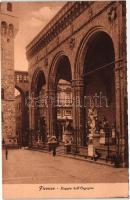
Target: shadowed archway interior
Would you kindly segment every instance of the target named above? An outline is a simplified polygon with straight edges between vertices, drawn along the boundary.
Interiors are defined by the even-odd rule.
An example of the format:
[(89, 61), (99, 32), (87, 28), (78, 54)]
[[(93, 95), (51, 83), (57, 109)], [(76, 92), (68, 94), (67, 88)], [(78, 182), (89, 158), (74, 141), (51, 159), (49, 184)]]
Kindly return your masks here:
[[(60, 57), (55, 66), (55, 90), (56, 102), (60, 95), (60, 99), (63, 103), (63, 99), (65, 98), (66, 92), (67, 87), (69, 87), (70, 91), (71, 85), (72, 75), (70, 62), (68, 57), (64, 55)], [(54, 114), (55, 115), (54, 118), (55, 119), (54, 126), (54, 131), (56, 136), (58, 140), (62, 140), (63, 132), (63, 126), (65, 126), (65, 113), (67, 108), (66, 108), (63, 106), (60, 107), (60, 109), (57, 105), (54, 109), (55, 109)], [(61, 117), (62, 118), (58, 118), (58, 113), (60, 113)]]
[[(115, 85), (114, 64), (115, 57), (114, 53), (114, 49), (112, 40), (108, 34), (104, 32), (98, 32), (93, 35), (90, 39), (87, 44), (88, 46), (85, 58), (84, 65), (84, 71), (83, 75), (84, 79), (84, 96), (85, 96), (89, 97), (89, 101), (87, 102), (87, 106), (85, 109), (85, 120), (87, 124), (88, 110), (92, 105), (93, 105), (97, 111), (97, 116), (99, 121), (103, 120), (104, 116), (108, 120), (111, 126), (116, 124), (115, 123)], [(91, 103), (90, 101), (91, 98)], [(85, 128), (86, 130), (86, 125)]]
[(15, 105), (16, 121), (16, 127), (17, 141), (20, 146), (27, 146), (28, 144), (28, 135), (29, 121), (28, 110), (28, 106), (26, 104), (26, 99), (28, 96), (28, 91), (24, 92), (21, 88), (16, 85), (15, 86)]
[(67, 56), (61, 56), (61, 59), (60, 57), (56, 65), (56, 74), (55, 81), (55, 85), (57, 85), (59, 80), (61, 79), (65, 80), (69, 82), (71, 82), (72, 78), (71, 67), (70, 62)]
[(46, 84), (44, 72), (43, 71), (39, 71), (36, 78), (35, 83), (35, 96), (39, 96), (39, 94), (43, 86)]
[[(35, 132), (35, 139), (37, 142), (40, 138), (43, 142), (45, 139), (45, 130), (42, 129), (45, 129), (45, 113), (44, 113), (45, 111), (44, 104), (42, 104), (42, 101), (44, 101), (45, 89), (46, 82), (45, 77), (45, 75), (43, 71), (41, 69), (37, 74), (34, 81), (34, 88), (35, 86), (34, 91), (35, 102), (34, 111), (34, 120), (35, 128), (34, 126)], [(37, 104), (36, 102), (37, 100)]]

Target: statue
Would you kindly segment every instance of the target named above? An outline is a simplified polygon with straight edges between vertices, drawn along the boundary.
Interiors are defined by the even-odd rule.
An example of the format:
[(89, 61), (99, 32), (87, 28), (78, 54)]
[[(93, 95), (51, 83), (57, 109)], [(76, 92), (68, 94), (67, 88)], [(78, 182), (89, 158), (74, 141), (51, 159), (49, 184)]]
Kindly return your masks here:
[(63, 140), (65, 141), (62, 141), (66, 144), (71, 144), (73, 140), (73, 127), (70, 121), (68, 120), (66, 120), (65, 129), (63, 136)]
[(92, 157), (93, 159), (95, 155), (95, 151), (93, 141), (93, 137), (96, 133), (96, 126), (97, 114), (97, 110), (95, 108), (91, 108), (89, 109), (88, 110), (88, 125), (89, 131), (88, 129), (89, 133), (88, 138), (89, 138), (88, 151), (88, 156)]
[(92, 108), (91, 107), (88, 111), (88, 120), (89, 134), (89, 144), (93, 144), (93, 137), (96, 132), (96, 127), (97, 113), (96, 109)]

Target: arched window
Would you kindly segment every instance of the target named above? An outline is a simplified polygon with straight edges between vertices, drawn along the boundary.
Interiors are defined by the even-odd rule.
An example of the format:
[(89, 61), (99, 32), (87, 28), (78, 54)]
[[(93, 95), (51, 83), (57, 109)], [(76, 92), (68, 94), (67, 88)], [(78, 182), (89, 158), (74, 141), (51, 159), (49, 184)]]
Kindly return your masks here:
[(7, 3), (7, 11), (10, 11), (11, 13), (12, 9), (12, 3)]
[(9, 24), (9, 28), (12, 32), (14, 28), (13, 24)]
[(6, 34), (7, 28), (7, 23), (4, 21), (2, 21), (1, 24), (2, 33), (3, 35)]
[(1, 92), (1, 99), (4, 100), (4, 89), (2, 87)]
[(9, 35), (12, 36), (13, 36), (14, 28), (12, 24), (9, 24)]

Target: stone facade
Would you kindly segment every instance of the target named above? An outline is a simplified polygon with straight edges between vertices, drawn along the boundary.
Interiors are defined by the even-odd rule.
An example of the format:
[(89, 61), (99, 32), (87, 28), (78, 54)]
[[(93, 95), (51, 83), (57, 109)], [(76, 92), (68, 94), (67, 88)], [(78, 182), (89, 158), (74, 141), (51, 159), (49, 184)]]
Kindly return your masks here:
[(10, 3), (1, 3), (0, 6), (0, 20), (1, 26), (0, 28), (1, 34), (1, 82), (2, 94), (3, 92), (2, 99), (2, 121), (3, 119), (2, 126), (2, 136), (4, 139), (6, 144), (15, 145), (17, 144), (16, 134), (15, 119), (15, 105), (14, 101), (15, 99), (14, 92), (15, 88), (14, 71), (14, 39), (16, 34), (18, 30), (18, 20), (13, 15), (13, 11), (12, 4)]
[[(125, 25), (126, 21), (125, 2), (109, 2), (111, 1), (101, 2), (96, 1), (94, 2), (68, 2), (50, 22), (33, 40), (26, 48), (29, 65), (29, 73), (30, 95), (37, 82), (37, 78), (41, 72), (44, 74), (45, 92), (49, 98), (57, 96), (56, 95), (57, 82), (62, 78), (72, 83), (72, 94), (75, 99), (79, 99), (81, 106), (77, 106), (77, 101), (73, 105), (73, 123), (75, 139), (74, 140), (75, 144), (79, 146), (86, 146), (88, 134), (88, 123), (86, 118), (88, 115), (84, 108), (84, 95), (94, 94), (97, 92), (103, 91), (109, 101), (109, 108), (99, 113), (100, 118), (103, 118), (102, 113), (104, 113), (110, 122), (110, 127), (114, 123), (116, 134), (116, 146), (115, 144), (116, 151), (121, 158), (121, 162), (125, 164), (125, 155), (128, 150), (126, 147), (128, 142), (126, 138), (127, 138), (126, 124), (127, 114), (124, 113), (125, 109), (126, 87), (126, 32)], [(56, 109), (53, 104), (48, 104), (46, 119), (47, 121), (47, 131), (49, 135), (56, 135)], [(30, 106), (30, 128), (33, 128), (35, 122), (34, 119), (34, 113)]]

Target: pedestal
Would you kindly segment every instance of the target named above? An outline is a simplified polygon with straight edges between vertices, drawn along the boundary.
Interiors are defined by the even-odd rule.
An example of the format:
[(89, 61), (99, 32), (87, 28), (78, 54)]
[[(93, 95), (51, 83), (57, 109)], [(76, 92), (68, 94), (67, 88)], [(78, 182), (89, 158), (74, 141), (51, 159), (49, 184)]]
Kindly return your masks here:
[(99, 142), (101, 145), (105, 145), (106, 143), (105, 133), (103, 129), (101, 129), (100, 132), (100, 138)]
[(89, 144), (88, 147), (88, 156), (93, 157), (94, 157), (95, 153), (94, 150), (94, 145), (93, 144)]
[(93, 137), (93, 143), (94, 147), (99, 146), (100, 136), (99, 134), (94, 134)]

